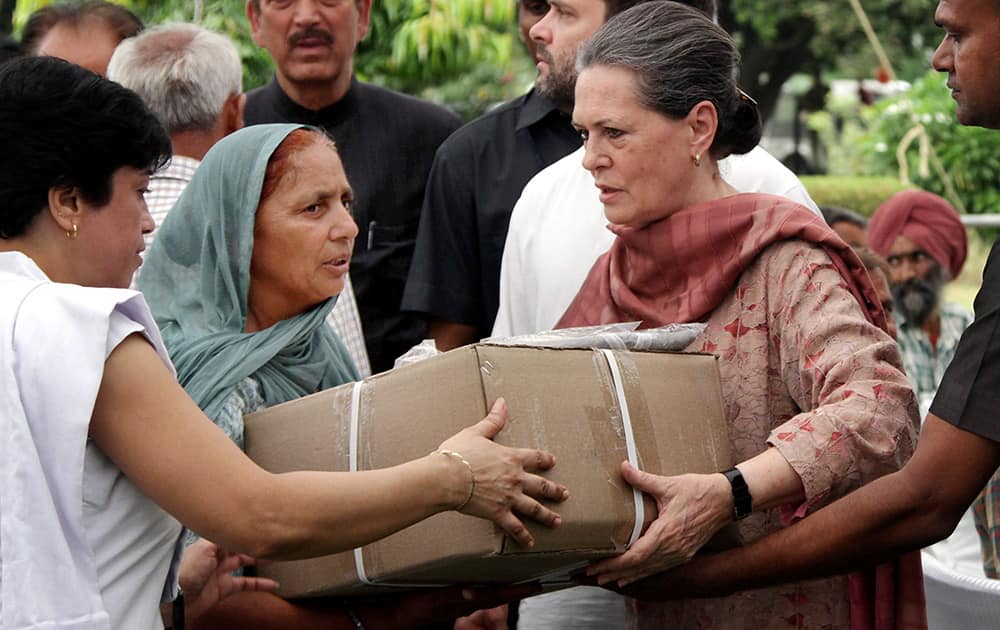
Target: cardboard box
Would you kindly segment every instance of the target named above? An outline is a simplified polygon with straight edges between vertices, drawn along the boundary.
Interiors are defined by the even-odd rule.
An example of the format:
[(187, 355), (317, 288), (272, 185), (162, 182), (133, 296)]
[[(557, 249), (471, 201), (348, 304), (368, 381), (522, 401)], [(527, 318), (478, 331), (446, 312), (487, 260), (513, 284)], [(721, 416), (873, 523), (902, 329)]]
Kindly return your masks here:
[[(386, 468), (427, 454), (452, 434), (482, 418), (496, 397), (504, 396), (509, 407), (509, 423), (496, 440), (503, 444), (547, 449), (557, 456), (557, 464), (546, 476), (571, 488), (571, 498), (557, 508), (564, 522), (554, 529), (529, 524), (537, 544), (530, 550), (520, 547), (489, 522), (452, 512), (439, 514), (359, 550), (303, 561), (273, 563), (261, 568), (260, 574), (279, 580), (283, 597), (374, 593), (394, 585), (422, 585), (511, 583), (543, 577), (546, 582), (565, 582), (568, 572), (594, 559), (622, 553), (634, 531), (637, 494), (621, 478), (618, 465), (629, 457), (618, 389), (627, 401), (627, 411), (641, 469), (662, 474), (721, 471), (731, 464), (716, 358), (712, 355), (471, 345), (364, 380), (358, 391), (352, 383), (249, 415), (245, 423), (246, 453), (266, 469), (276, 472), (299, 470), (350, 470), (352, 409), (356, 402), (356, 469)], [(644, 496), (642, 526), (656, 518), (655, 502)], [(370, 584), (359, 580), (359, 563)]]

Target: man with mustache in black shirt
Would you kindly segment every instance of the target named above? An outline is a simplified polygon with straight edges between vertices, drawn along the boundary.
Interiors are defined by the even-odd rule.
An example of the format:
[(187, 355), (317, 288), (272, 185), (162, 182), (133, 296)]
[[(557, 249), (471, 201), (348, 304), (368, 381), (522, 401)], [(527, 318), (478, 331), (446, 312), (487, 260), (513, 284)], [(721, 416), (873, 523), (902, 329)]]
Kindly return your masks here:
[(255, 43), (268, 50), (276, 65), (276, 76), (269, 84), (248, 93), (244, 119), (247, 125), (280, 122), (310, 124), (324, 129), (334, 138), (356, 198), (352, 211), (359, 228), (351, 263), (351, 275), (373, 374), (391, 368), (395, 358), (423, 339), (425, 325), (417, 318), (400, 312), (400, 304), (416, 236), (425, 184), (437, 146), (461, 123), (455, 115), (440, 106), (356, 80), (353, 73), (353, 54), (369, 28), (371, 0), (340, 0), (322, 3), (311, 0), (248, 0), (247, 13)]

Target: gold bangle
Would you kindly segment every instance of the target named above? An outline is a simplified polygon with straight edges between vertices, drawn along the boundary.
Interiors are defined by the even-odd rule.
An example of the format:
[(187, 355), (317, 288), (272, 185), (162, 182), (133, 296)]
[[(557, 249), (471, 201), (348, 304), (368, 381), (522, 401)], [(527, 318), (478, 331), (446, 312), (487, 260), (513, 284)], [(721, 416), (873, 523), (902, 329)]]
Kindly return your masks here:
[(439, 449), (433, 452), (449, 457), (453, 457), (463, 463), (468, 469), (470, 473), (471, 483), (469, 494), (463, 503), (453, 510), (461, 512), (469, 503), (474, 495), (476, 487), (476, 480), (474, 470), (469, 461), (462, 455), (458, 452), (445, 449)]

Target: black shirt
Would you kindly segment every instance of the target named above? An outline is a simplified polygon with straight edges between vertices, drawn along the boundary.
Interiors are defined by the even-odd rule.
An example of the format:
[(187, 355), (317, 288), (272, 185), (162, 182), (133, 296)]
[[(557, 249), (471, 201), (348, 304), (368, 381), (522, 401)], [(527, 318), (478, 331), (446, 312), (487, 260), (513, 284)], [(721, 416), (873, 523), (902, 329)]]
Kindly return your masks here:
[(932, 413), (959, 428), (1000, 443), (1000, 421), (996, 417), (1000, 404), (1000, 239), (994, 244), (984, 269), (982, 286), (974, 302), (975, 320), (965, 331), (956, 349), (954, 357), (946, 371), (930, 408)]
[(475, 326), (481, 338), (491, 333), (498, 308), (500, 269), (503, 249), (513, 208), (527, 182), (541, 170), (579, 147), (582, 139), (571, 125), (569, 116), (559, 111), (550, 100), (532, 90), (525, 95), (502, 105), (458, 130), (439, 148), (428, 180), (415, 252), (403, 300), (403, 308), (452, 322)]
[(414, 246), (426, 179), (436, 150), (445, 138), (460, 125), (460, 120), (445, 108), (402, 94), (352, 79), (351, 88), (341, 100), (318, 111), (309, 110), (292, 101), (275, 81), (248, 93), (245, 110), (245, 124), (284, 122), (308, 124), (326, 129), (335, 140), (349, 181), (355, 193), (354, 216), (359, 228), (351, 265), (351, 275), (373, 373), (390, 369), (395, 358), (420, 341), (425, 332), (425, 323), (417, 317), (400, 312), (400, 303)]

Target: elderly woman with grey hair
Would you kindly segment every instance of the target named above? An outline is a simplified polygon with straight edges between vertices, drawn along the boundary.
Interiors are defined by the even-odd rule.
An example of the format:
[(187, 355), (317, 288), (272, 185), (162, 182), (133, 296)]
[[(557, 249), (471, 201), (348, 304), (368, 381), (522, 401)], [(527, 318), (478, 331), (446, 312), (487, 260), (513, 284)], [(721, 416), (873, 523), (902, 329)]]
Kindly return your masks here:
[[(881, 475), (899, 468), (913, 451), (916, 435), (916, 404), (870, 280), (855, 252), (810, 210), (785, 198), (756, 193), (739, 195), (720, 175), (717, 160), (753, 149), (761, 135), (761, 121), (754, 102), (735, 85), (739, 56), (730, 37), (700, 12), (674, 2), (648, 2), (612, 17), (579, 52), (574, 121), (585, 141), (584, 167), (592, 173), (616, 241), (595, 266), (559, 324), (564, 327), (640, 320), (644, 327), (703, 321), (707, 326), (686, 350), (718, 355), (731, 446), (737, 466), (723, 473), (664, 477), (621, 465), (626, 481), (657, 498), (659, 517), (628, 552), (590, 568), (600, 583), (626, 586), (691, 558), (716, 532), (733, 521), (741, 543), (754, 540)], [(658, 604), (639, 601), (634, 610), (639, 627), (702, 628), (841, 627), (887, 614), (884, 607), (875, 612), (870, 598), (853, 598), (848, 576), (734, 594), (729, 597)], [(909, 614), (920, 626), (922, 612), (918, 605), (910, 611), (887, 610), (900, 626)], [(644, 598), (658, 599), (654, 579), (631, 592)], [(663, 410), (660, 422), (671, 422), (669, 410)]]

